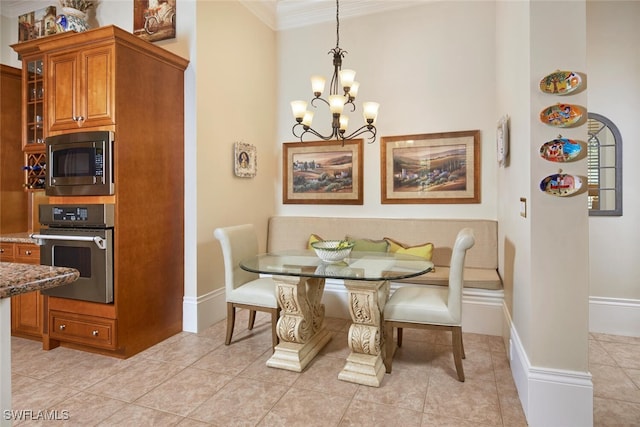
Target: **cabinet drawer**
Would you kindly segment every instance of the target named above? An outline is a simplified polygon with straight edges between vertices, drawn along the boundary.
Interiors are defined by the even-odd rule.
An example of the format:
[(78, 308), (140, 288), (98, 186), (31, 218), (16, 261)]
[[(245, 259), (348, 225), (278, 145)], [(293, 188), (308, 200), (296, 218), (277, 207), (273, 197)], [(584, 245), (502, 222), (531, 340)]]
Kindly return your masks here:
[(34, 244), (15, 244), (15, 251), (14, 255), (16, 262), (28, 263), (33, 264), (40, 264), (40, 247)]
[(15, 261), (14, 260), (14, 249), (15, 245), (12, 243), (0, 243), (0, 261), (11, 262)]
[(53, 310), (49, 312), (49, 334), (51, 338), (62, 341), (88, 345), (90, 346), (111, 349), (115, 348), (115, 344), (116, 320), (98, 317), (88, 316), (64, 312), (59, 312)]

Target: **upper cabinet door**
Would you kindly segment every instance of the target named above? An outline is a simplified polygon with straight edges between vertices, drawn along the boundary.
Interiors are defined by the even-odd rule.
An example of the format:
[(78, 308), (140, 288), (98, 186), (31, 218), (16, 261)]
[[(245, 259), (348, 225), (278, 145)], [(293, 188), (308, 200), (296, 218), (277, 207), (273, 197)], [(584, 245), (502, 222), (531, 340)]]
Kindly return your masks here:
[(114, 105), (114, 53), (113, 46), (96, 47), (57, 53), (48, 56), (47, 79), (48, 99), (49, 132), (115, 125)]

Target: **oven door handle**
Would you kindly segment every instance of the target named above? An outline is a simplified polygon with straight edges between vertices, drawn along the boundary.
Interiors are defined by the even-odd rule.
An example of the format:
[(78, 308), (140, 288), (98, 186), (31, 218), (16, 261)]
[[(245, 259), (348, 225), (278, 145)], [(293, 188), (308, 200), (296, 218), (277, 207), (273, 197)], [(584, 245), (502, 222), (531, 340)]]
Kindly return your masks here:
[(55, 240), (78, 241), (93, 241), (97, 245), (99, 249), (105, 250), (107, 247), (106, 243), (106, 239), (99, 236), (80, 236), (58, 235), (29, 234), (31, 238), (36, 240), (36, 244), (40, 246), (44, 245), (44, 240)]

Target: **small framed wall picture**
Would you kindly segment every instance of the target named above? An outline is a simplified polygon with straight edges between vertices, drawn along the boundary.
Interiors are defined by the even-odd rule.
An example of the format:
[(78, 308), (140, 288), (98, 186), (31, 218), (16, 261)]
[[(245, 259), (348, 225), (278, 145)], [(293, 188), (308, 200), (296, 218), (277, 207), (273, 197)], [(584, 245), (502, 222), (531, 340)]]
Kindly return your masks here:
[(236, 176), (246, 178), (254, 178), (257, 172), (257, 157), (256, 148), (254, 145), (240, 142), (234, 142), (234, 171)]

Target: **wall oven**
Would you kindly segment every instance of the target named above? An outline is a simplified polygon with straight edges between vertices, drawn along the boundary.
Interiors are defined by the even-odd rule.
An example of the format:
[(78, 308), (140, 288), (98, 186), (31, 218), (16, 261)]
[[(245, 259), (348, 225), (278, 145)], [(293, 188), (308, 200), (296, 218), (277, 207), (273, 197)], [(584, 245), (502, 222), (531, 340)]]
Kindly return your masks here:
[(80, 273), (79, 279), (71, 284), (41, 291), (45, 295), (88, 301), (107, 303), (113, 303), (113, 246), (114, 204), (58, 205), (54, 204), (39, 205), (39, 223), (44, 226), (39, 233), (31, 235), (41, 247), (40, 254), (40, 263), (44, 265), (71, 267), (77, 269)]

